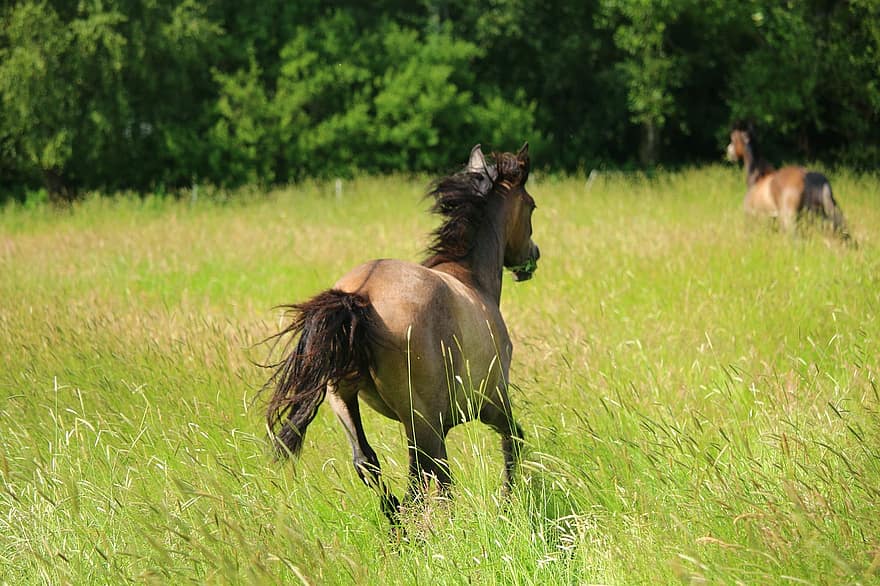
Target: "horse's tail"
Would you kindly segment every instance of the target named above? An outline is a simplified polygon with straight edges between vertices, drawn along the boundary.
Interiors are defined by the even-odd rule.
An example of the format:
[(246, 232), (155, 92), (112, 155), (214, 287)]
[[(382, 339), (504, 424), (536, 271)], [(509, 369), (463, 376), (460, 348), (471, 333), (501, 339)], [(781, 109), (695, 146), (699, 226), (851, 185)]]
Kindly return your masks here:
[(831, 221), (834, 229), (845, 240), (849, 240), (850, 236), (842, 210), (834, 198), (830, 183), (826, 177), (820, 173), (808, 172), (805, 176), (804, 194), (805, 206), (822, 214)]
[(268, 427), (279, 458), (298, 454), (302, 446), (306, 429), (316, 415), (319, 406), (323, 402), (328, 385), (336, 386), (341, 381), (368, 376), (370, 357), (370, 340), (373, 330), (372, 307), (366, 296), (330, 289), (317, 295), (304, 303), (288, 306), (291, 324), (271, 338), (277, 341), (287, 336), (286, 353), (298, 335), (295, 347), (279, 362), (267, 366), (276, 369), (263, 388), (274, 388), (266, 413)]

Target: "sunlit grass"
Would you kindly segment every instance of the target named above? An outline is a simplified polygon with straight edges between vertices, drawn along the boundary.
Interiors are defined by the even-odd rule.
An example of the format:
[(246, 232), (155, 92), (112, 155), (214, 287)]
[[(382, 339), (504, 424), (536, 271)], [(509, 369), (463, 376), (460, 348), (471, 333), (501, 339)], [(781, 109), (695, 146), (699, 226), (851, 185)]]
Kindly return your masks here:
[[(880, 280), (878, 178), (842, 172), (830, 175), (859, 247), (854, 250), (812, 230), (792, 238), (747, 223), (741, 213), (742, 177), (730, 168), (715, 167), (644, 178), (607, 174), (592, 179), (537, 176), (529, 188), (536, 199), (535, 237), (543, 253), (536, 279), (521, 285), (505, 278), (502, 306), (515, 343), (512, 398), (528, 442), (519, 485), (509, 500), (501, 498), (502, 461), (497, 437), (478, 423), (459, 427), (449, 435), (454, 499), (414, 514), (407, 542), (395, 543), (373, 496), (354, 474), (344, 433), (326, 408), (318, 414), (296, 465), (276, 465), (268, 454), (260, 405), (252, 400), (266, 373), (251, 364), (265, 357), (256, 343), (277, 329), (280, 304), (301, 300), (327, 287), (354, 264), (375, 257), (419, 258), (434, 220), (425, 213), (427, 179), (363, 179), (346, 183), (338, 197), (333, 185), (311, 184), (269, 193), (204, 194), (198, 199), (90, 198), (68, 210), (7, 208), (0, 213), (0, 576), (8, 584), (158, 582), (543, 584), (548, 583), (869, 583), (880, 575), (880, 343)], [(406, 456), (399, 426), (365, 409), (366, 432), (397, 492), (405, 486)]]

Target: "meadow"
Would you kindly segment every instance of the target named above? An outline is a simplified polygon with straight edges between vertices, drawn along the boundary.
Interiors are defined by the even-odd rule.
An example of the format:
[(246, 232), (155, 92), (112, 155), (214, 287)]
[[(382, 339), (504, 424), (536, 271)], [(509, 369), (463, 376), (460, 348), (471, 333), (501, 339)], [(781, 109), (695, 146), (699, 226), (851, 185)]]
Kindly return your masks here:
[[(408, 520), (407, 539), (394, 541), (374, 495), (356, 478), (344, 432), (325, 405), (310, 428), (300, 460), (282, 465), (273, 462), (267, 444), (261, 400), (254, 396), (268, 373), (253, 364), (266, 358), (260, 341), (277, 330), (282, 316), (273, 306), (306, 299), (361, 261), (382, 256), (419, 260), (435, 222), (422, 198), (430, 178), (390, 177), (345, 181), (338, 196), (333, 184), (307, 183), (265, 193), (252, 190), (179, 197), (91, 196), (67, 209), (7, 205), (0, 214), (0, 582), (7, 584), (233, 583), (288, 584), (870, 584), (880, 580), (880, 177), (841, 171), (828, 173), (859, 246), (851, 249), (815, 230), (789, 237), (747, 222), (742, 213), (743, 179), (732, 167), (714, 166), (645, 176), (556, 177), (537, 174), (528, 186), (538, 205), (532, 222), (543, 255), (534, 279), (521, 285), (506, 275), (501, 306), (514, 342), (512, 402), (528, 439), (518, 485), (508, 500), (501, 495), (502, 462), (497, 436), (477, 422), (460, 426), (449, 435), (454, 499), (432, 502)], [(398, 494), (405, 486), (406, 454), (400, 426), (364, 409), (366, 432)]]

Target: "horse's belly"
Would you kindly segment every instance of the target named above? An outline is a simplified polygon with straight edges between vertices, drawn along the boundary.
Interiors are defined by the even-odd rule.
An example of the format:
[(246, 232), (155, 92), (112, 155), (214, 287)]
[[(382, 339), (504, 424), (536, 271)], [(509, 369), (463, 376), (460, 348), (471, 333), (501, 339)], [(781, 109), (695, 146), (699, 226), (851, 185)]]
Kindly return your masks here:
[[(504, 363), (501, 358), (486, 350), (486, 344), (474, 344), (467, 335), (440, 336), (430, 328), (423, 329), (414, 323), (408, 345), (401, 349), (380, 348), (374, 353), (375, 367), (371, 373), (376, 395), (363, 397), (367, 404), (386, 416), (406, 422), (415, 414), (433, 424), (441, 423), (452, 426), (475, 417), (486, 400), (496, 401), (499, 386), (503, 381)], [(492, 340), (488, 334), (485, 339)]]
[(400, 415), (384, 400), (382, 396), (377, 390), (374, 382), (372, 385), (368, 384), (363, 384), (359, 390), (359, 397), (369, 406), (374, 410), (387, 418), (398, 421), (400, 420)]

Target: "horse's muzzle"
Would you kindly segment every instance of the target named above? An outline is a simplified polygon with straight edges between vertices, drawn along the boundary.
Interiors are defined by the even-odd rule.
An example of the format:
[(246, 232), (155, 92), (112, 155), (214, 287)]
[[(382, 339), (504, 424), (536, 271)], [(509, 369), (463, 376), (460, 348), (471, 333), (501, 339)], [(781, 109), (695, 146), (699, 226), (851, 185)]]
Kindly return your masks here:
[(529, 259), (522, 264), (511, 268), (511, 269), (517, 282), (526, 281), (532, 278), (533, 274), (537, 269), (537, 261), (540, 257), (540, 252), (538, 246), (533, 243), (530, 246), (530, 250)]
[(737, 157), (735, 148), (732, 142), (727, 146), (726, 153), (726, 157), (727, 161), (732, 162), (738, 162), (738, 157)]

